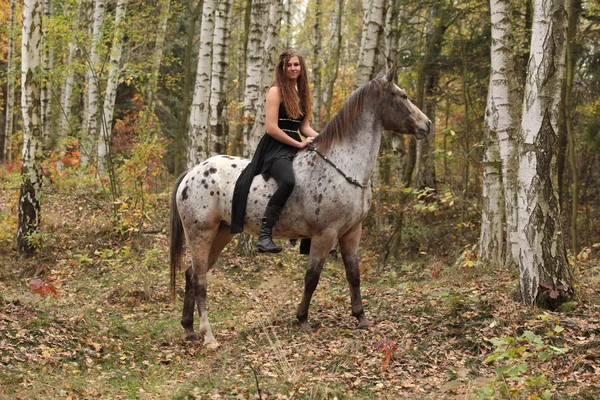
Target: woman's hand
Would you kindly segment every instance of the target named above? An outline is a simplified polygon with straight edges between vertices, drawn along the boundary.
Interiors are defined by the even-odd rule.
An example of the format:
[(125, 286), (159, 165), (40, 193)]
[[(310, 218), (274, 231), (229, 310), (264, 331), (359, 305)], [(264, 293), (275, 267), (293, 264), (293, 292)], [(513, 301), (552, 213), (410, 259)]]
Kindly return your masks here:
[(301, 145), (297, 148), (302, 149), (304, 149), (305, 148), (313, 142), (314, 138), (312, 137), (308, 137), (303, 141), (298, 143)]

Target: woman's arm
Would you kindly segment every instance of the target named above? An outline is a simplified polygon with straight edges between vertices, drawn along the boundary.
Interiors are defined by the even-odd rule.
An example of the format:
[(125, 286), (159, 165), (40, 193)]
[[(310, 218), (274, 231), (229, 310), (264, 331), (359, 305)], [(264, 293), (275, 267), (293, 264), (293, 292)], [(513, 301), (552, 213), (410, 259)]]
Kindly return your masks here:
[(301, 123), (300, 128), (300, 132), (304, 137), (309, 138), (313, 138), (319, 136), (319, 132), (318, 134), (310, 125), (308, 118), (304, 118)]
[(312, 142), (312, 137), (302, 142), (297, 141), (289, 136), (278, 127), (278, 120), (279, 108), (282, 100), (278, 86), (273, 86), (268, 91), (266, 99), (266, 132), (275, 139), (290, 146), (302, 149)]

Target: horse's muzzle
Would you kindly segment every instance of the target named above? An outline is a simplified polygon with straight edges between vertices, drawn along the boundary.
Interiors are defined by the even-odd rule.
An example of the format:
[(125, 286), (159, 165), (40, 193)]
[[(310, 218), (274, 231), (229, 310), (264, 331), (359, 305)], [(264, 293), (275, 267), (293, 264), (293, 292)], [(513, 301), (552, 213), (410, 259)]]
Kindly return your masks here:
[(416, 134), (416, 136), (417, 140), (421, 140), (427, 137), (431, 130), (432, 126), (432, 122), (428, 119), (427, 121), (424, 128), (420, 127), (418, 127)]

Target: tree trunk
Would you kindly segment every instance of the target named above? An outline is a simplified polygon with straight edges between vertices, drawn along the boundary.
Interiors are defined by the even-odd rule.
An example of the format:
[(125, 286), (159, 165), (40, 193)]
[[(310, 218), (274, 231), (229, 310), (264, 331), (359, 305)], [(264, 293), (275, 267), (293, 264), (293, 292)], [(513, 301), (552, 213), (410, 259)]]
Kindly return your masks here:
[[(188, 4), (190, 12), (188, 18), (187, 35), (184, 59), (184, 81), (182, 107), (177, 134), (175, 140), (175, 147), (174, 168), (175, 176), (179, 176), (183, 171), (186, 164), (185, 147), (186, 134), (189, 118), (189, 112), (192, 92), (191, 88), (192, 82), (192, 48), (194, 43), (195, 27), (203, 4), (203, 0), (191, 0)], [(196, 4), (192, 11), (192, 8), (194, 3)]]
[(571, 202), (571, 254), (576, 255), (579, 253), (577, 218), (579, 187), (578, 172), (576, 160), (575, 147), (576, 146), (573, 125), (573, 116), (577, 105), (574, 100), (572, 94), (574, 74), (576, 59), (576, 53), (574, 50), (577, 31), (578, 18), (581, 11), (581, 0), (569, 0), (569, 15), (566, 42), (566, 62), (564, 92), (564, 96), (561, 108), (564, 114), (564, 118), (569, 147), (569, 163), (572, 175)]
[[(256, 139), (251, 135), (255, 120), (258, 114), (256, 109), (259, 92), (261, 88), (261, 74), (263, 65), (264, 45), (265, 41), (264, 16), (268, 15), (267, 6), (269, 2), (265, 0), (254, 0), (252, 4), (249, 32), (248, 33), (248, 45), (246, 57), (246, 79), (244, 99), (244, 111), (243, 122), (244, 126), (243, 135), (244, 149), (242, 155), (249, 158), (253, 153), (257, 145), (260, 138)], [(269, 74), (273, 68), (271, 64)]]
[(228, 59), (230, 23), (231, 0), (220, 0), (216, 13), (214, 35), (211, 90), (210, 103), (210, 143), (211, 155), (220, 154), (224, 154), (227, 149), (228, 128), (227, 117), (227, 100), (226, 96), (227, 88), (226, 72), (228, 64)]
[[(265, 132), (265, 113), (266, 93), (273, 79), (272, 72), (277, 59), (277, 44), (280, 34), (281, 22), (282, 0), (271, 0), (269, 10), (268, 26), (266, 30), (266, 38), (262, 56), (263, 64), (261, 70), (260, 83), (258, 97), (255, 108), (256, 116), (255, 121), (250, 136), (253, 142), (258, 142)], [(256, 147), (254, 145), (252, 152)]]
[(556, 186), (557, 175), (556, 166), (557, 121), (565, 57), (565, 40), (568, 15), (564, 0), (535, 0), (530, 55), (521, 122), (520, 162), (518, 174), (518, 228), (520, 249), (519, 256), (519, 288), (523, 304), (554, 308), (573, 296), (572, 275), (565, 256)]
[(170, 15), (171, 0), (161, 0), (161, 11), (159, 23), (159, 27), (155, 41), (155, 43), (151, 58), (152, 59), (150, 75), (150, 79), (147, 90), (146, 103), (148, 110), (152, 113), (154, 112), (156, 101), (156, 93), (158, 89), (159, 72), (165, 45), (165, 40), (168, 20)]
[(3, 140), (0, 143), (0, 161), (12, 159), (11, 142), (11, 136), (13, 131), (14, 123), (15, 79), (16, 75), (14, 58), (15, 36), (15, 18), (16, 0), (10, 0), (9, 33), (7, 55), (7, 91), (6, 114), (4, 136)]
[(42, 4), (41, 0), (25, 0), (23, 7), (23, 21), (21, 59), (21, 81), (23, 125), (23, 141), (20, 198), (18, 209), (18, 221), (17, 246), (19, 254), (26, 257), (32, 256), (37, 248), (35, 241), (36, 237), (39, 233), (41, 216), (40, 200), (42, 181), (41, 157), (42, 152), (41, 111), (41, 90), (42, 78), (40, 71), (42, 64)]
[(87, 116), (86, 127), (82, 141), (81, 164), (85, 165), (89, 162), (89, 158), (94, 152), (94, 144), (97, 136), (99, 105), (98, 101), (100, 62), (99, 48), (102, 44), (102, 27), (104, 19), (105, 9), (105, 0), (95, 0), (93, 29), (91, 49), (88, 62), (88, 68), (86, 76), (87, 84)]
[(415, 187), (436, 189), (436, 178), (434, 160), (435, 123), (436, 119), (436, 103), (435, 94), (439, 80), (439, 62), (445, 32), (449, 26), (447, 10), (443, 3), (437, 2), (432, 11), (432, 25), (426, 51), (420, 66), (417, 87), (417, 105), (429, 118), (432, 122), (431, 129), (427, 137), (415, 143), (416, 153), (414, 160)]
[(191, 107), (187, 167), (191, 168), (207, 158), (209, 154), (208, 141), (208, 132), (207, 128), (209, 111), (211, 70), (212, 51), (216, 4), (216, 0), (205, 0), (203, 6), (198, 63), (194, 93)]
[(115, 16), (115, 25), (111, 50), (107, 83), (104, 99), (103, 110), (101, 115), (100, 126), (101, 128), (98, 143), (98, 167), (100, 171), (104, 171), (110, 160), (106, 160), (110, 153), (110, 134), (111, 134), (115, 103), (121, 68), (120, 63), (122, 57), (124, 28), (123, 20), (125, 17), (127, 0), (117, 0)]
[(354, 87), (356, 89), (374, 78), (378, 52), (379, 41), (381, 37), (383, 23), (384, 5), (384, 0), (372, 0), (366, 29), (363, 28), (364, 42), (361, 37), (361, 50), (359, 53), (359, 57), (355, 76)]
[(329, 53), (331, 56), (328, 60), (327, 67), (325, 72), (326, 76), (326, 82), (324, 94), (324, 100), (326, 111), (326, 122), (329, 122), (331, 115), (331, 109), (334, 87), (338, 74), (342, 42), (342, 17), (344, 13), (345, 0), (338, 0), (332, 18), (332, 36), (331, 45)]
[(322, 74), (321, 51), (321, 31), (320, 27), (322, 16), (322, 9), (321, 0), (315, 0), (314, 4), (315, 8), (315, 16), (313, 46), (313, 58), (312, 62), (313, 66), (312, 71), (314, 85), (313, 86), (313, 110), (312, 127), (319, 132), (321, 129), (321, 116), (322, 94), (321, 78)]
[[(53, 121), (51, 117), (51, 111), (52, 81), (50, 78), (50, 72), (53, 67), (53, 52), (51, 46), (47, 43), (44, 43), (44, 47), (42, 55), (42, 62), (44, 73), (44, 77), (41, 89), (42, 127), (42, 139), (44, 146), (48, 146), (50, 136), (51, 128)], [(48, 28), (50, 20), (52, 16), (52, 8), (53, 4), (52, 0), (43, 0), (44, 18), (42, 40), (44, 42), (48, 41)]]

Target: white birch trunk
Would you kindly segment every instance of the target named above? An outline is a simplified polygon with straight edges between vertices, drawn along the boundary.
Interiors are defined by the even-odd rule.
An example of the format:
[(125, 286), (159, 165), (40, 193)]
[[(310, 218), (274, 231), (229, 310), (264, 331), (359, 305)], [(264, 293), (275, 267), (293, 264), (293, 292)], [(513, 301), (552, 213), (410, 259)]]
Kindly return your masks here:
[[(50, 135), (52, 121), (51, 116), (51, 104), (52, 82), (50, 78), (50, 72), (53, 67), (53, 52), (51, 47), (46, 43), (44, 43), (44, 49), (42, 57), (42, 63), (44, 71), (44, 82), (41, 88), (42, 125), (42, 140), (45, 146), (48, 144)], [(48, 27), (52, 13), (52, 0), (43, 0), (44, 18), (43, 29), (44, 31), (42, 37), (43, 42), (47, 41), (48, 33)]]
[(556, 161), (557, 124), (565, 58), (565, 43), (567, 20), (566, 0), (535, 0), (534, 7), (531, 47), (524, 98), (521, 128), (520, 160), (518, 175), (518, 228), (520, 249), (519, 254), (519, 285), (523, 304), (553, 307), (571, 296), (573, 291), (571, 273), (565, 256), (556, 183), (557, 178)]
[(216, 4), (216, 0), (205, 0), (203, 5), (202, 20), (202, 24), (200, 38), (200, 46), (194, 93), (191, 107), (190, 120), (189, 145), (187, 163), (187, 167), (191, 168), (207, 158), (209, 154), (208, 139), (208, 128), (207, 130), (210, 97), (211, 65), (214, 23)]
[(321, 31), (320, 27), (322, 16), (322, 5), (321, 0), (315, 0), (315, 16), (313, 50), (313, 61), (312, 59), (313, 69), (312, 73), (314, 85), (313, 86), (313, 112), (312, 127), (318, 131), (321, 129), (321, 113), (322, 97), (321, 74), (322, 69), (321, 54)]
[[(243, 138), (243, 157), (251, 157), (258, 142), (252, 133), (254, 123), (259, 114), (257, 111), (257, 101), (261, 85), (261, 75), (263, 64), (264, 47), (266, 30), (264, 28), (264, 15), (268, 15), (267, 5), (269, 4), (267, 0), (257, 0), (252, 2), (252, 6), (250, 22), (250, 26), (248, 34), (248, 44), (246, 58), (246, 83), (244, 95), (244, 115), (243, 119), (244, 123)], [(273, 68), (271, 65), (271, 73)]]
[(501, 160), (506, 230), (504, 263), (506, 267), (511, 269), (517, 267), (519, 250), (517, 228), (517, 201), (518, 137), (519, 123), (522, 101), (519, 95), (519, 81), (515, 68), (515, 47), (513, 27), (513, 21), (511, 17), (512, 0), (491, 0), (490, 5), (492, 28), (490, 90), (492, 94), (488, 101), (488, 108), (486, 118), (487, 127), (496, 138), (498, 144)]
[(502, 267), (504, 263), (504, 218), (505, 214), (504, 203), (504, 194), (502, 184), (502, 167), (496, 132), (498, 111), (496, 107), (493, 77), (493, 73), (489, 83), (485, 125), (483, 171), (483, 189), (482, 200), (483, 204), (480, 240), (480, 258), (494, 267)]
[(11, 145), (11, 137), (14, 125), (14, 113), (15, 91), (15, 72), (14, 58), (15, 36), (15, 18), (16, 0), (10, 0), (9, 30), (7, 62), (7, 98), (6, 109), (5, 134), (3, 146), (0, 150), (3, 160), (11, 160), (12, 156)]
[(97, 146), (98, 166), (99, 171), (104, 171), (109, 149), (110, 137), (114, 112), (115, 102), (121, 68), (120, 64), (122, 56), (123, 46), (123, 35), (124, 27), (123, 21), (125, 17), (127, 0), (118, 0), (115, 13), (115, 25), (109, 64), (108, 67), (108, 76), (106, 89), (104, 98), (103, 111), (100, 116), (100, 133)]
[(104, 19), (105, 9), (105, 0), (95, 0), (92, 41), (86, 77), (87, 85), (87, 116), (86, 127), (82, 141), (81, 164), (85, 165), (89, 162), (89, 158), (94, 152), (94, 144), (97, 136), (99, 105), (98, 100), (100, 59), (99, 50), (102, 40), (102, 27)]
[(228, 126), (227, 121), (227, 100), (226, 95), (227, 87), (226, 75), (228, 63), (228, 58), (230, 27), (231, 4), (232, 0), (220, 0), (216, 13), (214, 35), (212, 73), (210, 103), (210, 136), (209, 138), (211, 155), (220, 154), (224, 154), (227, 149)]
[(68, 136), (69, 132), (69, 121), (71, 113), (71, 99), (73, 91), (74, 77), (75, 72), (73, 66), (74, 58), (77, 50), (77, 46), (71, 42), (67, 44), (69, 49), (66, 62), (67, 67), (62, 90), (61, 91), (61, 101), (58, 131), (58, 138), (59, 142)]
[(361, 37), (361, 49), (358, 61), (354, 84), (354, 88), (357, 88), (369, 81), (374, 77), (374, 72), (378, 50), (379, 41), (383, 22), (384, 6), (384, 0), (372, 0), (366, 29), (363, 30), (364, 40)]
[(18, 250), (21, 255), (30, 256), (36, 251), (36, 245), (29, 240), (31, 236), (39, 232), (41, 216), (40, 199), (42, 182), (41, 169), (42, 140), (41, 123), (41, 84), (42, 76), (40, 76), (42, 49), (42, 29), (41, 25), (43, 6), (41, 0), (25, 0), (23, 6), (23, 18), (21, 60), (21, 100), (23, 123), (23, 142), (20, 197), (18, 209), (18, 221), (17, 244)]
[(332, 14), (331, 23), (331, 35), (328, 53), (330, 57), (328, 57), (327, 66), (325, 69), (326, 79), (325, 87), (323, 91), (323, 102), (326, 108), (326, 122), (329, 122), (331, 111), (331, 106), (334, 86), (338, 75), (340, 57), (342, 42), (342, 37), (341, 33), (342, 27), (342, 19), (344, 7), (344, 0), (338, 0)]
[(250, 136), (249, 144), (250, 148), (248, 150), (254, 152), (261, 138), (265, 132), (265, 112), (266, 94), (273, 78), (273, 68), (277, 61), (277, 43), (280, 35), (281, 25), (282, 0), (271, 0), (269, 10), (268, 26), (266, 30), (266, 38), (264, 44), (262, 60), (263, 63), (261, 68), (260, 83), (258, 97), (255, 108), (256, 116)]
[(162, 60), (168, 21), (170, 13), (171, 0), (162, 0), (160, 20), (159, 23), (159, 28), (157, 34), (153, 51), (149, 86), (147, 94), (147, 103), (148, 109), (152, 112), (154, 112), (156, 101), (156, 93), (158, 89), (159, 71)]

